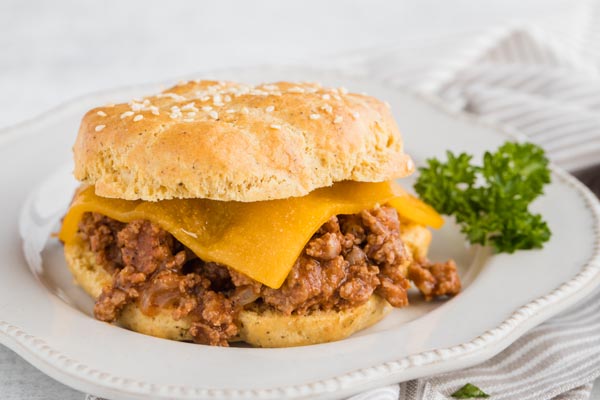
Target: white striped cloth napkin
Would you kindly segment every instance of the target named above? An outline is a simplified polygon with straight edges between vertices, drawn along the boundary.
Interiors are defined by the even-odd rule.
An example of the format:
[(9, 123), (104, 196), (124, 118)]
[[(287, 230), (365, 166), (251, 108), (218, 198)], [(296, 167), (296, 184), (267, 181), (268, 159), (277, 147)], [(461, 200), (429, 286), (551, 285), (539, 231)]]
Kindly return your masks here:
[(450, 106), (511, 127), (521, 132), (546, 149), (554, 162), (572, 171), (600, 162), (600, 0), (589, 0), (574, 4), (571, 14), (543, 20), (536, 24), (515, 22), (505, 26), (493, 28), (486, 32), (465, 32), (427, 41), (404, 42), (399, 46), (360, 52), (334, 60), (332, 64), (350, 72), (382, 80), (389, 84), (436, 96), (442, 99)]
[[(404, 43), (397, 47), (374, 50), (334, 59), (333, 66), (380, 79), (394, 85), (438, 96), (451, 106), (516, 129), (547, 149), (549, 155), (555, 162), (572, 171), (600, 162), (600, 1), (581, 1), (570, 14), (544, 20), (535, 25), (514, 24), (485, 32), (466, 32), (427, 42)], [(405, 382), (356, 395), (350, 400), (443, 400), (467, 382), (477, 385), (497, 400), (511, 399), (528, 400), (583, 400), (589, 397), (593, 380), (600, 376), (600, 291), (587, 300), (529, 332), (497, 356), (475, 367), (438, 376)], [(98, 400), (94, 396), (88, 395), (86, 400)]]
[[(585, 1), (574, 7), (572, 14), (528, 25), (516, 23), (483, 33), (470, 32), (419, 45), (380, 49), (343, 58), (342, 62), (348, 71), (382, 79), (390, 84), (437, 96), (453, 107), (519, 131), (545, 148), (553, 161), (570, 171), (577, 171), (600, 163), (600, 1)], [(587, 399), (592, 389), (592, 382), (600, 376), (600, 290), (587, 300), (529, 332), (497, 356), (475, 367), (438, 376), (405, 382), (356, 395), (351, 400), (391, 399), (410, 400), (433, 400), (450, 399), (452, 393), (467, 383), (476, 384), (495, 399), (544, 400), (551, 399), (572, 400)]]
[(495, 400), (548, 400), (583, 400), (589, 397), (593, 381), (600, 376), (600, 291), (590, 298), (569, 310), (532, 330), (495, 357), (477, 366), (459, 371), (433, 377), (410, 381), (369, 391), (352, 397), (351, 400), (444, 400), (451, 399), (450, 395), (467, 383), (471, 383), (481, 388)]

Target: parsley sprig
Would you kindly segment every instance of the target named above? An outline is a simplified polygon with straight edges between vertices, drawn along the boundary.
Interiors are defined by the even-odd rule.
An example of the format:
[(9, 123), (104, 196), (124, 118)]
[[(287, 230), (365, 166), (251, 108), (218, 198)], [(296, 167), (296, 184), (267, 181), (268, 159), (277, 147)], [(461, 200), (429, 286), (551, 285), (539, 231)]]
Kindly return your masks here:
[(492, 244), (498, 252), (512, 253), (520, 249), (540, 248), (552, 236), (549, 227), (540, 214), (534, 214), (529, 211), (529, 204), (543, 192), (544, 186), (550, 182), (550, 172), (548, 168), (548, 161), (542, 148), (530, 143), (522, 143), (506, 142), (493, 153), (485, 152), (482, 165), (474, 165), (472, 156), (465, 153), (456, 155), (448, 150), (446, 163), (435, 159), (428, 159), (426, 167), (419, 168), (420, 175), (414, 187), (421, 198), (442, 214), (453, 215), (470, 242), (484, 245)]
[(460, 399), (481, 398), (487, 398), (491, 397), (476, 386), (468, 383), (461, 388), (455, 392), (451, 396), (454, 398)]

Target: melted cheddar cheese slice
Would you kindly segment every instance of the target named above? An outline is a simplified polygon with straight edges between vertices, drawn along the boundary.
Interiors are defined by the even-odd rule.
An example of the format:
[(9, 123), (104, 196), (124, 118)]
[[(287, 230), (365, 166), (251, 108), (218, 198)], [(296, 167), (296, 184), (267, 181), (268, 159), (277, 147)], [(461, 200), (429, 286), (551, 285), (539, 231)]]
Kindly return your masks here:
[(402, 218), (419, 224), (440, 227), (443, 223), (442, 218), (429, 206), (407, 193), (397, 184), (388, 182), (378, 183), (340, 182), (330, 187), (318, 189), (303, 197), (249, 203), (237, 202), (226, 202), (204, 199), (178, 199), (155, 202), (121, 200), (96, 196), (93, 187), (84, 188), (78, 191), (64, 220), (59, 238), (67, 244), (76, 239), (79, 222), (85, 212), (96, 212), (122, 222), (129, 222), (139, 219), (150, 220), (169, 232), (202, 259), (226, 265), (272, 288), (280, 288), (304, 247), (314, 233), (332, 216), (340, 214), (353, 214), (380, 204), (388, 203), (396, 208)]

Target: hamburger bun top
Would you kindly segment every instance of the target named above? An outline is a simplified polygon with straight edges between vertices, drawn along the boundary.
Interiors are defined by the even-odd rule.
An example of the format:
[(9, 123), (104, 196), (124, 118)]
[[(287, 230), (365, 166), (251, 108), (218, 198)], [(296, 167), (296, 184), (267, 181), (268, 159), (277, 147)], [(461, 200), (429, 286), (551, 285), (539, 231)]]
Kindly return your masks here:
[(216, 200), (248, 202), (302, 196), (315, 189), (345, 180), (376, 182), (407, 176), (415, 169), (412, 160), (403, 151), (402, 139), (388, 106), (375, 98), (366, 95), (347, 93), (345, 89), (328, 89), (314, 83), (297, 83), (283, 82), (253, 86), (229, 82), (203, 81), (189, 81), (173, 87), (157, 95), (120, 104), (96, 108), (84, 115), (74, 149), (75, 177), (85, 183), (95, 185), (96, 194), (100, 196), (133, 200), (155, 201), (174, 198), (207, 198)]

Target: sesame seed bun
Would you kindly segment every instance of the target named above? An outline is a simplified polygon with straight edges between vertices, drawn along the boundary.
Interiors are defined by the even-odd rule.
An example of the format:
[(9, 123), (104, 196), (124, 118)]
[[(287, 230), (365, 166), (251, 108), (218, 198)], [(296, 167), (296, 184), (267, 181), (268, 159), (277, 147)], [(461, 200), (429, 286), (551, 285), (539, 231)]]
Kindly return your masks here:
[(342, 89), (327, 89), (315, 84), (285, 82), (252, 86), (228, 82), (190, 81), (138, 101), (93, 109), (84, 116), (74, 148), (75, 177), (82, 182), (95, 185), (96, 194), (106, 197), (152, 201), (175, 198), (205, 198), (227, 201), (257, 201), (302, 196), (315, 189), (345, 180), (376, 182), (399, 178), (410, 174), (414, 168), (411, 158), (403, 152), (403, 141), (390, 111), (384, 103), (370, 96), (348, 93)]
[[(306, 315), (294, 315), (288, 316), (270, 309), (251, 308), (241, 311), (238, 319), (239, 335), (232, 341), (242, 341), (256, 347), (289, 347), (328, 342), (342, 339), (379, 321), (392, 309), (391, 305), (379, 296), (373, 295), (367, 302), (359, 306), (342, 311), (316, 311)], [(188, 333), (191, 323), (190, 318), (174, 319), (170, 310), (164, 309), (152, 316), (144, 315), (136, 303), (130, 303), (122, 311), (117, 322), (121, 326), (137, 332), (157, 337), (181, 341), (191, 341), (192, 337)], [(77, 283), (95, 299), (100, 295), (102, 288), (111, 284), (112, 276), (96, 263), (94, 255), (81, 239), (65, 245), (64, 251), (67, 263)]]

